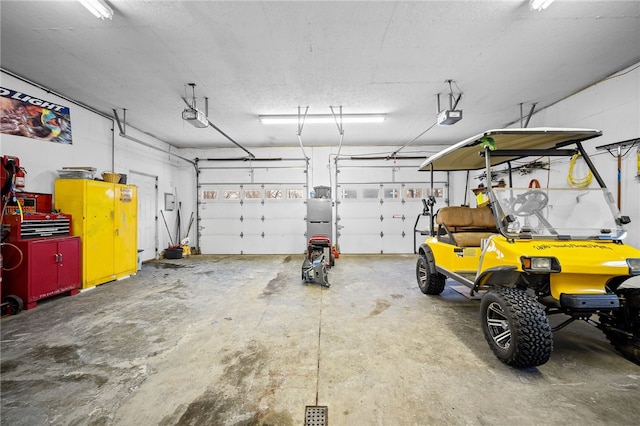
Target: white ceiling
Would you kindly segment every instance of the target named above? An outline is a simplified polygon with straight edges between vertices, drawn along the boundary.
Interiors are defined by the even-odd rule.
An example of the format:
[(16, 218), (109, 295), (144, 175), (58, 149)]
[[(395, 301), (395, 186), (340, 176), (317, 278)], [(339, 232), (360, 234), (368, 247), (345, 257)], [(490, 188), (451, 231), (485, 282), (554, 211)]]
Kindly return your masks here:
[[(1, 68), (109, 115), (126, 108), (127, 124), (178, 147), (223, 147), (234, 146), (213, 128), (197, 129), (182, 121), (183, 97), (192, 96), (187, 84), (195, 82), (198, 107), (204, 109), (204, 96), (209, 98), (209, 120), (244, 147), (298, 146), (297, 125), (268, 126), (258, 123), (258, 114), (297, 114), (297, 106), (309, 107), (309, 114), (330, 114), (329, 106), (342, 106), (344, 113), (387, 113), (387, 121), (380, 124), (344, 124), (344, 146), (450, 144), (490, 128), (499, 128), (520, 119), (520, 102), (527, 113), (533, 102), (541, 109), (640, 60), (640, 1), (583, 1), (557, 0), (546, 11), (529, 11), (528, 0), (494, 1), (228, 1), (107, 1), (116, 13), (112, 20), (100, 21), (76, 1), (0, 1), (1, 26)], [(446, 79), (453, 79), (463, 95), (459, 104), (464, 118), (454, 126), (436, 127), (417, 138), (436, 121), (436, 93), (442, 93), (442, 106), (448, 105)], [(306, 146), (336, 145), (340, 139), (336, 125), (305, 125), (301, 137)]]

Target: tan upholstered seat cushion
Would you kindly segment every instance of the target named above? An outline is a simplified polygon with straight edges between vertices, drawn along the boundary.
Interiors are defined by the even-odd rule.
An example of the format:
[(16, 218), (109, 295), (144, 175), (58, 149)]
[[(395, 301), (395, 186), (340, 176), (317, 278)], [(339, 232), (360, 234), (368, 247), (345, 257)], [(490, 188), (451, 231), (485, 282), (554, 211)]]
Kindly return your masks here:
[(458, 232), (453, 234), (455, 242), (458, 247), (481, 247), (481, 240), (488, 238), (497, 234), (490, 232)]
[(471, 208), (463, 206), (448, 206), (440, 209), (437, 214), (436, 221), (439, 224), (445, 225), (453, 237), (457, 246), (462, 247), (480, 247), (482, 239), (489, 238), (497, 232), (496, 226), (493, 214), (489, 207)]
[(470, 226), (481, 228), (495, 228), (496, 225), (493, 213), (489, 207), (482, 207), (478, 208), (470, 209), (472, 213), (472, 225)]
[(471, 226), (473, 220), (470, 208), (462, 206), (448, 206), (440, 209), (437, 214), (436, 221), (439, 224), (443, 224), (450, 228), (469, 226)]

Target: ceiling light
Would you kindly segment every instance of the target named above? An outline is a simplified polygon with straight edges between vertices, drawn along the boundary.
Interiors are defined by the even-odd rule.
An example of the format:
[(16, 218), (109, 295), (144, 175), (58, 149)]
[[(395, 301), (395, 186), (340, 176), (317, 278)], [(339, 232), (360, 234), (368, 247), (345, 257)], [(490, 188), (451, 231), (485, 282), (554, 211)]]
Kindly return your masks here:
[(545, 9), (555, 0), (530, 0), (529, 5), (531, 10), (535, 10), (540, 11)]
[[(336, 124), (336, 120), (340, 122), (340, 115), (335, 116), (328, 114), (326, 115), (305, 115), (307, 117), (295, 115), (259, 115), (259, 121), (263, 124), (295, 124), (299, 123), (299, 120), (307, 124)], [(386, 114), (343, 114), (341, 117), (343, 123), (379, 123), (385, 121), (386, 117)]]
[(103, 0), (79, 0), (79, 2), (95, 16), (100, 19), (104, 20), (105, 18), (112, 20), (114, 13), (110, 6)]

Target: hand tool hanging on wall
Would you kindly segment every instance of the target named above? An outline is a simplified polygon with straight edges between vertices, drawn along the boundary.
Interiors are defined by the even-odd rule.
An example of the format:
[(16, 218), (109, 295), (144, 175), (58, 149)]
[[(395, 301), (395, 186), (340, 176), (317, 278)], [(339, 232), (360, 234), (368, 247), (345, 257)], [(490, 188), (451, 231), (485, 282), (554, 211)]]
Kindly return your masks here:
[(181, 202), (179, 202), (178, 205), (177, 213), (176, 226), (176, 243), (179, 243), (181, 239), (180, 237), (181, 221)]
[(160, 210), (161, 215), (163, 219), (166, 229), (168, 233), (170, 245), (172, 248), (174, 245), (170, 230), (169, 229), (166, 219), (162, 210)]
[[(619, 210), (621, 210), (622, 184), (622, 158), (626, 156), (632, 148), (640, 143), (640, 138), (636, 138), (623, 141), (596, 147), (597, 150), (606, 149), (612, 156), (617, 157), (617, 205)], [(616, 149), (616, 154), (615, 156), (611, 150)], [(622, 149), (629, 147), (623, 154)], [(638, 167), (640, 168), (640, 163)]]
[(194, 221), (194, 212), (191, 212), (191, 214), (187, 230), (185, 236), (186, 239), (189, 235), (191, 227)]

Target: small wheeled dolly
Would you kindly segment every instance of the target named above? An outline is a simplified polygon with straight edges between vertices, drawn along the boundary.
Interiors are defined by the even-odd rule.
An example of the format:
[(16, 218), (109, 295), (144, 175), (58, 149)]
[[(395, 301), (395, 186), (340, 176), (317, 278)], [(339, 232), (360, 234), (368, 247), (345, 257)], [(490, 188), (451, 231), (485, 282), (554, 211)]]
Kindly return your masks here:
[(326, 248), (331, 253), (331, 243), (328, 237), (320, 236), (314, 236), (309, 239), (307, 249), (307, 254), (302, 265), (302, 279), (306, 282), (314, 282), (326, 287), (330, 287), (328, 280), (328, 275), (327, 268), (331, 266), (331, 261), (327, 262), (325, 252)]

